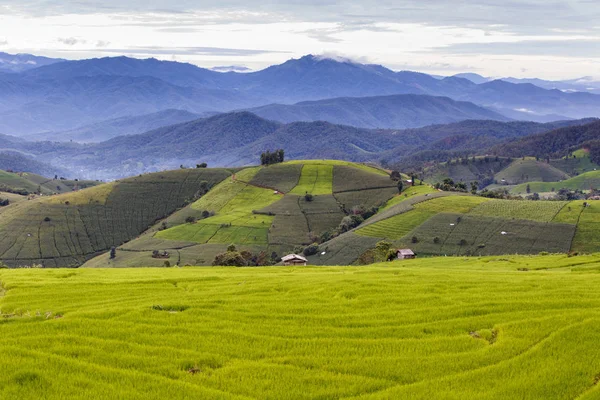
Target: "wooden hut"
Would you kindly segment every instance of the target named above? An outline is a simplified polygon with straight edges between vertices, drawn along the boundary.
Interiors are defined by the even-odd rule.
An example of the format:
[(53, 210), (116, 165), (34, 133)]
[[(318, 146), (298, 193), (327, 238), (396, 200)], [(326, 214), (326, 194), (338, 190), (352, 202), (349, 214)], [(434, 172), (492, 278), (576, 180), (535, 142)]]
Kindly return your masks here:
[(412, 259), (416, 258), (416, 256), (414, 252), (412, 250), (408, 249), (400, 249), (398, 250), (397, 251), (397, 258), (401, 260), (404, 259)]
[(282, 262), (283, 262), (285, 266), (289, 266), (298, 265), (306, 266), (308, 261), (305, 257), (295, 254), (291, 254), (286, 256), (282, 257)]

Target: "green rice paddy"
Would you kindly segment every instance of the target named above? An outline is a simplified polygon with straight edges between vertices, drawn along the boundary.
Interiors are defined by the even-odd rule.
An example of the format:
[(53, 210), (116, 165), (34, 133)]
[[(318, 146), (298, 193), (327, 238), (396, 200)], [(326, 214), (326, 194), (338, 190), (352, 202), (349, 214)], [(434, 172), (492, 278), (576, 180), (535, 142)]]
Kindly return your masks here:
[(600, 360), (597, 349), (600, 338), (600, 258), (596, 256), (563, 256), (455, 258), (421, 259), (359, 267), (118, 269), (40, 270), (0, 270), (2, 286), (0, 335), (0, 398), (9, 399), (358, 399), (599, 399)]

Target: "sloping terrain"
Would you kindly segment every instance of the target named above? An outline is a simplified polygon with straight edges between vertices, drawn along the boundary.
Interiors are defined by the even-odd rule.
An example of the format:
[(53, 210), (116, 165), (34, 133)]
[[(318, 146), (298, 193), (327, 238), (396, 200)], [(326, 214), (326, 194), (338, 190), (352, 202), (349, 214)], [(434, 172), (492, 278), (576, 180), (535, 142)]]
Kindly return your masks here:
[(26, 136), (27, 140), (46, 141), (72, 141), (82, 143), (92, 143), (105, 141), (118, 136), (138, 134), (144, 133), (161, 127), (174, 125), (198, 119), (203, 116), (182, 110), (171, 109), (149, 114), (137, 116), (128, 116), (95, 123), (67, 131), (38, 133)]
[(173, 255), (170, 259), (171, 263), (198, 265), (211, 265), (216, 254), (225, 250), (228, 245), (234, 244), (240, 249), (255, 252), (263, 251), (281, 256), (299, 246), (305, 246), (312, 243), (321, 235), (338, 227), (345, 216), (357, 210), (373, 207), (384, 203), (398, 192), (396, 185), (384, 171), (364, 165), (340, 161), (316, 160), (312, 161), (297, 161), (264, 167), (253, 167), (244, 169), (224, 180), (197, 201), (182, 209), (155, 225), (138, 238), (118, 248), (116, 260), (109, 260), (106, 254), (88, 262), (84, 266), (127, 266), (162, 265), (165, 261), (151, 258), (154, 250), (167, 251)]
[(436, 124), (446, 124), (466, 120), (488, 120), (509, 121), (504, 116), (469, 102), (458, 102), (445, 97), (437, 97), (422, 95), (397, 95), (393, 96), (348, 98), (339, 98), (299, 103), (292, 105), (273, 104), (248, 110), (264, 118), (285, 123), (300, 121), (327, 121), (333, 123), (368, 128), (393, 128), (397, 129), (414, 128)]
[(572, 178), (556, 182), (545, 182), (533, 181), (515, 186), (511, 189), (511, 193), (518, 194), (526, 194), (528, 186), (530, 193), (539, 193), (554, 192), (564, 188), (572, 190), (579, 190), (586, 191), (600, 188), (600, 171), (590, 171), (574, 177)]
[(83, 400), (125, 398), (133, 400), (192, 399), (409, 399), (422, 400), (441, 398), (472, 399), (597, 399), (598, 389), (598, 310), (600, 306), (600, 258), (596, 256), (547, 256), (439, 257), (379, 264), (368, 267), (212, 268), (183, 268), (104, 270), (0, 270), (2, 321), (0, 397), (7, 399)]
[(55, 179), (42, 176), (37, 174), (25, 172), (9, 172), (0, 170), (0, 190), (24, 195), (31, 194), (40, 194), (45, 195), (69, 192), (75, 190), (83, 189), (101, 184), (102, 183), (97, 181), (77, 180), (67, 180), (63, 178)]
[(569, 178), (569, 175), (562, 171), (554, 167), (550, 164), (542, 161), (537, 161), (533, 159), (520, 159), (515, 161), (507, 167), (502, 170), (495, 175), (495, 181), (505, 183), (511, 185), (531, 181), (551, 182), (563, 180)]
[(39, 264), (49, 267), (79, 266), (88, 259), (126, 242), (141, 234), (158, 220), (169, 215), (193, 199), (201, 189), (218, 183), (230, 175), (230, 171), (217, 169), (193, 169), (172, 171), (135, 177), (71, 193), (23, 202), (0, 208), (0, 260), (12, 266)]
[(401, 195), (391, 200), (389, 205), (356, 229), (320, 245), (318, 254), (310, 258), (311, 262), (319, 265), (346, 264), (368, 261), (373, 262), (373, 253), (376, 243), (385, 240), (390, 242), (393, 248), (410, 248), (419, 255), (473, 255), (559, 253), (565, 253), (570, 251), (587, 253), (600, 251), (600, 241), (594, 231), (600, 229), (600, 219), (595, 217), (600, 209), (600, 201), (589, 201), (586, 208), (583, 202), (497, 200), (449, 192), (432, 192), (423, 194)]

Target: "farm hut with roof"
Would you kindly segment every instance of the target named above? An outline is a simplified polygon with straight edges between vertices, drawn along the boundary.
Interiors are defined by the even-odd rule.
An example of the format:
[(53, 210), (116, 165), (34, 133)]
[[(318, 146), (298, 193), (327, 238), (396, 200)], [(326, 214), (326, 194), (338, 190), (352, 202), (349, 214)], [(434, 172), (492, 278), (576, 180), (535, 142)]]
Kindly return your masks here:
[(282, 262), (283, 262), (285, 266), (300, 265), (306, 266), (308, 261), (305, 257), (295, 254), (292, 254), (282, 257)]
[(414, 252), (412, 250), (408, 249), (401, 249), (397, 250), (397, 258), (400, 259), (412, 259), (416, 258), (416, 256)]

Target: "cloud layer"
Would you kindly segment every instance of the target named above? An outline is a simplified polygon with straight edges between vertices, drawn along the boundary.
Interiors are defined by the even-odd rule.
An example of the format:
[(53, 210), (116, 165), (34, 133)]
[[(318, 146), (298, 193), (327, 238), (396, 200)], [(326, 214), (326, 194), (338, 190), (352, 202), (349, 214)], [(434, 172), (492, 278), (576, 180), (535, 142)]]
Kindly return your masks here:
[(220, 65), (246, 65), (255, 69), (309, 53), (333, 53), (362, 58), (398, 68), (409, 67), (433, 73), (453, 73), (469, 69), (492, 76), (511, 75), (522, 76), (535, 75), (548, 78), (569, 77), (596, 74), (600, 60), (600, 8), (595, 0), (464, 0), (457, 2), (442, 0), (381, 0), (376, 7), (369, 0), (323, 0), (287, 1), (267, 0), (253, 5), (241, 0), (182, 0), (176, 1), (108, 0), (102, 1), (0, 0), (0, 50), (22, 52), (73, 58), (122, 54), (182, 60), (209, 67)]

